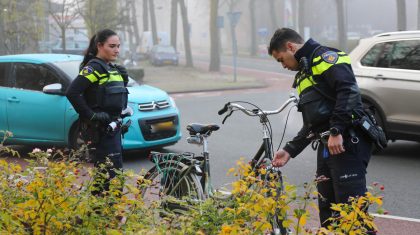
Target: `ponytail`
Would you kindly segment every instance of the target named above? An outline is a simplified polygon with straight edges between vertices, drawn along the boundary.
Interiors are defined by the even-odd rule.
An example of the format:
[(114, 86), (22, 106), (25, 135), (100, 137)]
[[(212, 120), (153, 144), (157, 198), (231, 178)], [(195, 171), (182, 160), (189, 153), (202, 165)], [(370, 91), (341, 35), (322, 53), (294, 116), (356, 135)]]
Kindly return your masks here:
[(80, 65), (80, 69), (82, 69), (91, 59), (95, 58), (98, 52), (97, 45), (99, 43), (105, 43), (108, 38), (114, 35), (118, 35), (115, 32), (109, 29), (104, 29), (99, 31), (98, 31), (90, 40), (88, 48), (85, 51), (83, 60), (81, 64)]

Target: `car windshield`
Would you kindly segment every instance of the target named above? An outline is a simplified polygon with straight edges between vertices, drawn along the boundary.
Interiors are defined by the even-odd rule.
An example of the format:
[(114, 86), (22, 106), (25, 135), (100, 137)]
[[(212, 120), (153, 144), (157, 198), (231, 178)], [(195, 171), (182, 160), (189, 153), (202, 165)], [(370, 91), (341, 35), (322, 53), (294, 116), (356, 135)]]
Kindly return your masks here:
[[(55, 67), (56, 66), (69, 76), (70, 79), (73, 80), (78, 76), (79, 72), (79, 68), (81, 61), (77, 60), (73, 61), (64, 61), (54, 62)], [(135, 86), (139, 85), (135, 80), (130, 77), (129, 76), (129, 81), (127, 85), (129, 87)]]
[(174, 48), (169, 46), (170, 47), (157, 47), (157, 52), (162, 53), (172, 53), (172, 54), (176, 53)]

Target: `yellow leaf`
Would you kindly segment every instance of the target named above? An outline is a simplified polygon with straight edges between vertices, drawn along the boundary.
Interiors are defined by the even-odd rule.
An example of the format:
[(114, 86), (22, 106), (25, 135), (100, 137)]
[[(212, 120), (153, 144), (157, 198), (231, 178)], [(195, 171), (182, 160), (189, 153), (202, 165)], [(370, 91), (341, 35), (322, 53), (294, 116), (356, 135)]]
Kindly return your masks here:
[(300, 217), (299, 222), (300, 225), (303, 226), (306, 224), (306, 214), (304, 214), (304, 215)]
[(376, 198), (375, 202), (380, 206), (383, 204), (382, 198)]
[(290, 220), (286, 220), (282, 221), (282, 224), (284, 228), (289, 228), (292, 223), (292, 221)]

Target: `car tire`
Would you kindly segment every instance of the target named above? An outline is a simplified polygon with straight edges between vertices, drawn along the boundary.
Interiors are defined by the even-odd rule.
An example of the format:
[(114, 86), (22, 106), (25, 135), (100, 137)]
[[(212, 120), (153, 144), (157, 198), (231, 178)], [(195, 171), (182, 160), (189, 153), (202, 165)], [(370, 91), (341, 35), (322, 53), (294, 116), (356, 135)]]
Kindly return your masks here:
[[(382, 127), (384, 131), (386, 136), (388, 136), (387, 135), (383, 119), (381, 114), (376, 106), (370, 102), (366, 100), (363, 100), (363, 108), (366, 109), (370, 109), (374, 114), (374, 116), (378, 124), (378, 125)], [(372, 155), (375, 155), (383, 151), (382, 149), (378, 149), (375, 145), (373, 145), (372, 150)]]

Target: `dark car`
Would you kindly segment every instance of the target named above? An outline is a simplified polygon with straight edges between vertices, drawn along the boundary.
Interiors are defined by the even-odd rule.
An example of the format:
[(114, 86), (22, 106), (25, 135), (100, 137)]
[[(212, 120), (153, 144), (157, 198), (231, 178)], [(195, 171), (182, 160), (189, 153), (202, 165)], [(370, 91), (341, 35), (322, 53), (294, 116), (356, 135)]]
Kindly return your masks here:
[(178, 65), (179, 57), (178, 53), (176, 51), (172, 46), (156, 45), (151, 49), (149, 57), (150, 63), (153, 65)]

